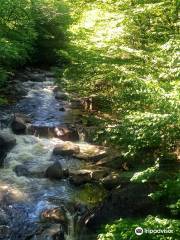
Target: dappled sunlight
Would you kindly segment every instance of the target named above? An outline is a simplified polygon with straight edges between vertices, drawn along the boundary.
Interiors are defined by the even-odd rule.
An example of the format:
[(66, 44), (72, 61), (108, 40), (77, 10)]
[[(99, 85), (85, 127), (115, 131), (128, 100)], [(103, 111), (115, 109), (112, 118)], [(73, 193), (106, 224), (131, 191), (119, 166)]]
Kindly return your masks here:
[(108, 148), (100, 146), (90, 144), (86, 143), (80, 143), (76, 144), (80, 147), (80, 153), (75, 155), (77, 156), (76, 157), (80, 158), (81, 160), (81, 158), (86, 160), (91, 159), (96, 159), (96, 156), (98, 159), (98, 156), (106, 156)]
[[(103, 9), (97, 7), (97, 8), (90, 7), (90, 9), (87, 9), (82, 15), (79, 22), (77, 22), (73, 25), (71, 26), (70, 30), (76, 34), (81, 33), (79, 32), (84, 29), (88, 31), (88, 35), (84, 38), (84, 42), (83, 40), (78, 38), (74, 40), (75, 44), (82, 46), (86, 43), (86, 48), (88, 47), (90, 50), (92, 47), (90, 44), (99, 49), (107, 47), (109, 42), (117, 39), (121, 37), (122, 37), (123, 31), (123, 25), (120, 23), (122, 22), (124, 18), (123, 14), (120, 15), (115, 13), (110, 13)], [(117, 50), (115, 46), (111, 46), (108, 50), (107, 54), (113, 52)]]
[(179, 25), (177, 0), (62, 0), (1, 0), (0, 9), (0, 68), (0, 142), (0, 238), (4, 240), (15, 239), (22, 240), (26, 239), (103, 240), (118, 240), (137, 239), (137, 235), (144, 233), (141, 239), (162, 240), (179, 239), (179, 216), (180, 202), (179, 198), (180, 178), (179, 170), (180, 156), (180, 88), (178, 59), (179, 49)]
[(26, 201), (28, 199), (28, 195), (24, 192), (23, 193), (23, 188), (22, 190), (16, 187), (14, 187), (10, 184), (0, 180), (0, 201), (3, 201), (5, 196), (8, 196), (11, 200), (12, 201)]

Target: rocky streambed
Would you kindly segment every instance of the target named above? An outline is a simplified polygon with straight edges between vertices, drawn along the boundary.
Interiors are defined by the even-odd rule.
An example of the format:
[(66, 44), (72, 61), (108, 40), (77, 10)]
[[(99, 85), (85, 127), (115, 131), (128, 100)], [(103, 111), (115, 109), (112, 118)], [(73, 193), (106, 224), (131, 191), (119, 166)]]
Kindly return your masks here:
[(89, 216), (93, 208), (98, 205), (103, 200), (107, 193), (106, 189), (103, 187), (103, 183), (111, 188), (110, 184), (119, 184), (115, 177), (113, 179), (111, 169), (100, 164), (102, 159), (106, 159), (109, 153), (107, 148), (100, 146), (96, 146), (83, 141), (83, 133), (79, 131), (81, 120), (82, 102), (77, 99), (73, 99), (55, 85), (54, 73), (39, 69), (28, 69), (23, 72), (17, 74), (14, 80), (14, 96), (17, 92), (17, 103), (10, 106), (0, 107), (0, 121), (1, 125), (0, 138), (0, 239), (20, 240), (31, 239), (46, 240), (56, 239), (63, 240), (88, 239), (88, 235), (84, 235), (82, 230), (85, 225), (83, 216)]
[(135, 217), (147, 215), (158, 207), (148, 196), (154, 187), (153, 185), (137, 183), (130, 184), (123, 177), (123, 171), (128, 171), (129, 167), (120, 153), (107, 147), (94, 145), (86, 141), (87, 137), (82, 122), (83, 104), (82, 100), (70, 95), (55, 85), (56, 80), (53, 73), (39, 69), (26, 69), (24, 72), (18, 73), (12, 81), (11, 94), (17, 99), (16, 103), (5, 107), (0, 107), (0, 201), (0, 239), (9, 240), (96, 240), (96, 229), (102, 224), (120, 217)]

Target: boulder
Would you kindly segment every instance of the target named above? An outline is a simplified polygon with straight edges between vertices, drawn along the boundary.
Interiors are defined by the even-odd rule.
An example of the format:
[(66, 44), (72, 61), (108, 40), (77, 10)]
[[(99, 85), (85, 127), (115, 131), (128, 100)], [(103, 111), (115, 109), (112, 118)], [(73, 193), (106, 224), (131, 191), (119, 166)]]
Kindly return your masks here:
[(92, 172), (89, 170), (88, 170), (82, 169), (84, 170), (79, 170), (72, 172), (70, 172), (70, 179), (71, 183), (78, 186), (79, 185), (87, 183), (91, 181), (92, 181)]
[(54, 129), (55, 135), (56, 137), (64, 141), (78, 141), (79, 139), (79, 135), (77, 129), (74, 127), (57, 127)]
[(16, 145), (16, 140), (14, 136), (10, 134), (3, 132), (0, 131), (0, 149), (4, 148), (5, 149), (10, 150), (12, 148)]
[(121, 154), (117, 153), (114, 153), (112, 150), (112, 154), (108, 153), (109, 154), (105, 157), (96, 162), (96, 166), (106, 167), (111, 168), (117, 170), (117, 169), (121, 169), (123, 168), (123, 164), (125, 164), (126, 159)]
[(103, 178), (108, 175), (109, 171), (108, 169), (104, 168), (105, 169), (101, 168), (103, 169), (83, 169), (75, 171), (73, 171), (69, 173), (70, 177), (70, 181), (75, 185), (79, 185), (91, 182), (98, 181), (99, 181)]
[(16, 113), (15, 112), (14, 117), (11, 124), (12, 131), (16, 134), (25, 134), (27, 126), (31, 123), (31, 119), (25, 115), (24, 114)]
[(92, 180), (97, 181), (98, 181), (107, 176), (109, 172), (109, 169), (105, 168), (101, 168), (103, 169), (95, 169), (91, 170), (91, 172)]
[(16, 144), (16, 139), (10, 134), (3, 132), (0, 131), (0, 166), (4, 165), (3, 164), (3, 161), (5, 158), (9, 150), (10, 151)]
[(27, 168), (23, 165), (16, 165), (14, 169), (14, 171), (16, 174), (16, 175), (20, 177), (21, 176), (26, 176), (26, 177), (30, 176), (30, 173)]
[(68, 142), (64, 142), (60, 144), (56, 145), (53, 151), (53, 154), (56, 155), (66, 156), (70, 156), (74, 154), (76, 154), (80, 152), (80, 150), (79, 146), (71, 142), (67, 141)]
[(63, 176), (63, 170), (61, 165), (59, 161), (55, 161), (52, 165), (48, 167), (45, 173), (45, 177), (52, 179), (61, 179)]
[(61, 107), (60, 106), (59, 111), (64, 112), (67, 110), (63, 107)]
[(59, 87), (57, 86), (56, 85), (53, 89), (54, 94), (55, 93), (59, 91)]
[(60, 223), (65, 223), (67, 221), (64, 210), (58, 207), (52, 209), (48, 209), (42, 212), (40, 217), (41, 219), (41, 221), (49, 222)]
[(63, 101), (68, 100), (68, 94), (63, 92), (57, 91), (55, 91), (55, 98), (59, 100), (65, 100)]
[(76, 154), (75, 155), (76, 158), (81, 159), (87, 161), (97, 162), (99, 160), (105, 157), (106, 156), (107, 156), (106, 148), (105, 148), (101, 146), (92, 145), (88, 144), (80, 144), (80, 153)]
[(120, 176), (118, 173), (113, 172), (111, 173), (107, 176), (101, 179), (101, 182), (103, 185), (107, 190), (111, 190), (116, 187), (120, 185), (121, 181)]

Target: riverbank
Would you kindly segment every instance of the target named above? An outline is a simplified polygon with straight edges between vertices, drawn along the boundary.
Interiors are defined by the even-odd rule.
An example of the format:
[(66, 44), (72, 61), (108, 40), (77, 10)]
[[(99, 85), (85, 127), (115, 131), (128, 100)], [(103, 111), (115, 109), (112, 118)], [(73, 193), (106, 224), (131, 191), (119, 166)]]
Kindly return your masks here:
[[(12, 105), (1, 107), (0, 118), (1, 126), (0, 137), (1, 151), (0, 149), (1, 163), (0, 175), (1, 187), (1, 209), (0, 222), (3, 229), (3, 239), (7, 239), (11, 236), (20, 239), (34, 238), (43, 239), (44, 234), (49, 234), (48, 236), (53, 239), (56, 235), (66, 239), (76, 239), (80, 233), (78, 223), (83, 215), (87, 213), (104, 199), (107, 194), (107, 190), (103, 186), (100, 181), (110, 174), (110, 168), (99, 166), (95, 164), (109, 155), (108, 148), (101, 146), (92, 145), (83, 141), (83, 133), (79, 131), (81, 119), (79, 117), (83, 107), (79, 104), (80, 110), (77, 106), (77, 99), (72, 100), (67, 93), (62, 92), (54, 84), (55, 78), (53, 73), (39, 69), (26, 69), (25, 71), (19, 72), (13, 80), (16, 85), (15, 92), (19, 86), (19, 91), (16, 92), (16, 102)], [(22, 218), (17, 218), (19, 214)], [(50, 229), (54, 229), (52, 234)], [(43, 220), (40, 218), (43, 214)]]
[[(97, 127), (91, 119), (96, 115), (97, 111), (87, 108), (88, 98), (79, 98), (77, 93), (72, 94), (64, 91), (61, 87), (55, 85), (56, 80), (54, 73), (45, 70), (28, 68), (18, 74), (13, 81), (16, 85), (15, 91), (19, 88), (16, 95), (16, 103), (1, 108), (0, 120), (2, 129), (0, 133), (1, 155), (1, 208), (0, 222), (5, 232), (4, 239), (8, 238), (11, 234), (19, 239), (44, 239), (46, 234), (51, 240), (57, 237), (61, 239), (84, 240), (89, 238), (95, 240), (102, 225), (120, 218), (129, 218), (134, 219), (154, 215), (171, 218), (178, 217), (178, 213), (173, 215), (167, 205), (173, 199), (157, 199), (152, 196), (162, 192), (160, 187), (168, 179), (175, 182), (178, 177), (177, 164), (171, 164), (171, 170), (167, 164), (160, 165), (157, 161), (154, 165), (152, 160), (154, 155), (147, 152), (142, 153), (134, 158), (126, 158), (120, 150), (107, 145), (95, 145), (91, 133), (97, 131)], [(176, 162), (177, 155), (174, 153), (166, 157)], [(23, 218), (17, 219), (17, 214), (21, 214)], [(91, 121), (87, 121), (89, 115)], [(24, 229), (20, 228), (24, 223)], [(177, 199), (175, 194), (173, 200)]]

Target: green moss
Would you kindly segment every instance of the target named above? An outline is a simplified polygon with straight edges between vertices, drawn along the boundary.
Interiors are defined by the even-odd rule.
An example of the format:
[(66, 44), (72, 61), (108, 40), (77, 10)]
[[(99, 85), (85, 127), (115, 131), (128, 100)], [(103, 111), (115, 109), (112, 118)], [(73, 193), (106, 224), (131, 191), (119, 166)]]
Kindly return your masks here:
[(94, 206), (100, 203), (106, 197), (107, 193), (104, 188), (98, 185), (92, 184), (86, 184), (76, 193), (75, 198), (76, 201), (81, 202), (87, 204), (91, 206)]

